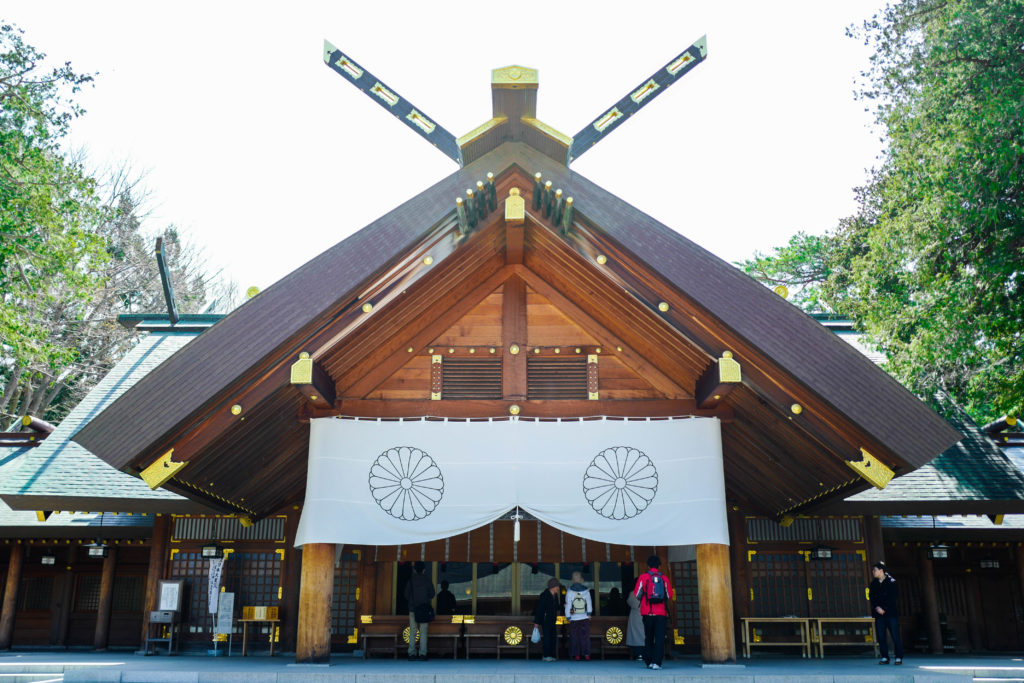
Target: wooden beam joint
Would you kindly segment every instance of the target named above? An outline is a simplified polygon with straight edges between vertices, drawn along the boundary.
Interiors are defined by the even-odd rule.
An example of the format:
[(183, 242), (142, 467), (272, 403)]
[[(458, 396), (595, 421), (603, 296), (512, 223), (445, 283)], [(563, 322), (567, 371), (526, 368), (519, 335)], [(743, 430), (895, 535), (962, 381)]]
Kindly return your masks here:
[(328, 409), (333, 406), (336, 396), (335, 383), (321, 366), (313, 361), (307, 352), (301, 352), (299, 358), (291, 367), (290, 381), (309, 401), (315, 408)]
[(731, 351), (725, 351), (721, 357), (708, 366), (697, 381), (695, 395), (698, 406), (705, 409), (711, 409), (716, 407), (738, 386), (742, 383), (742, 374), (740, 365), (733, 357)]

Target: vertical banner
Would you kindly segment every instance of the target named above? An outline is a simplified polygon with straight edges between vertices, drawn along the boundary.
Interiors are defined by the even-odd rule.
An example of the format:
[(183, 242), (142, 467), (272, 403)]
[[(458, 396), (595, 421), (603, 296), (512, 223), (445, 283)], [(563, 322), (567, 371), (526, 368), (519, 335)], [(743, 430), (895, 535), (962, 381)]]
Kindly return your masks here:
[(223, 566), (227, 556), (210, 559), (208, 582), (208, 610), (210, 614), (217, 614)]

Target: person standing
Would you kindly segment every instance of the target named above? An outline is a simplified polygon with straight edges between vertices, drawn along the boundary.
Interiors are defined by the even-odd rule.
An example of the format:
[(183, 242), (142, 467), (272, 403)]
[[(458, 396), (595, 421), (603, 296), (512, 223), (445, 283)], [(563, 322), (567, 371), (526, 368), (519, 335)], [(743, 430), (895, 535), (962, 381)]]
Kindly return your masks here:
[[(427, 646), (429, 621), (433, 617), (426, 618), (425, 612), (435, 594), (433, 581), (425, 575), (425, 562), (417, 561), (414, 565), (414, 571), (406, 585), (404, 594), (409, 606), (409, 634), (408, 657), (409, 661), (427, 661)], [(417, 632), (419, 643), (419, 652), (417, 656)]]
[(641, 605), (640, 601), (634, 593), (630, 592), (626, 600), (627, 604), (630, 609), (628, 619), (627, 628), (626, 643), (631, 649), (632, 656), (639, 661), (644, 661), (645, 633), (643, 619), (640, 610)]
[(534, 626), (542, 630), (542, 648), (543, 654), (542, 661), (549, 662), (556, 661), (557, 642), (556, 619), (560, 611), (560, 584), (557, 578), (550, 578), (547, 584), (547, 588), (539, 595), (534, 616)]
[(436, 609), (436, 615), (454, 615), (457, 605), (456, 599), (454, 595), (449, 589), (449, 583), (446, 579), (440, 582), (441, 591), (437, 594)]
[(889, 664), (889, 653), (887, 631), (891, 633), (894, 649), (894, 665), (902, 665), (903, 649), (900, 632), (898, 602), (898, 587), (895, 580), (888, 572), (884, 562), (876, 562), (871, 568), (873, 579), (869, 587), (869, 599), (872, 615), (875, 619), (875, 626), (876, 637), (880, 647), (881, 658), (879, 664)]
[(660, 571), (660, 558), (656, 555), (651, 555), (647, 561), (648, 570), (638, 578), (633, 593), (640, 601), (640, 610), (645, 631), (644, 662), (648, 668), (657, 670), (662, 668), (668, 613), (668, 603), (672, 598), (672, 590), (666, 578)]
[(575, 570), (572, 574), (572, 583), (567, 591), (565, 601), (565, 615), (569, 620), (569, 654), (572, 659), (578, 661), (582, 658), (590, 661), (590, 619), (593, 609), (590, 591), (583, 583), (582, 573)]

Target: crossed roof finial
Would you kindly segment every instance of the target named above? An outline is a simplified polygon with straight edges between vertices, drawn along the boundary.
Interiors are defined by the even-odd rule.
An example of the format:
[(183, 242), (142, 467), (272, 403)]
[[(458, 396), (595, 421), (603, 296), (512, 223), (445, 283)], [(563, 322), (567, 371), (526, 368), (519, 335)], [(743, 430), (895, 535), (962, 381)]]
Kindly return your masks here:
[(326, 64), (461, 166), (467, 165), (506, 140), (522, 140), (567, 166), (707, 57), (706, 36), (702, 36), (575, 135), (570, 137), (536, 119), (536, 92), (538, 83), (536, 70), (514, 65), (492, 71), (493, 118), (458, 139), (433, 119), (329, 42), (324, 42), (324, 59)]

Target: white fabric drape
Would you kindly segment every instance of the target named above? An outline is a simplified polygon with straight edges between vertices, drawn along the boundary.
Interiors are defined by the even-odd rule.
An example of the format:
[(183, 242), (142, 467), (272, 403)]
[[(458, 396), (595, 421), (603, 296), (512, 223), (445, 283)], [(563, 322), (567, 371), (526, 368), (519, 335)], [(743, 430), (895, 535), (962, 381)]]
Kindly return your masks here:
[(547, 524), (571, 534), (601, 542), (630, 545), (728, 544), (720, 427), (717, 418), (638, 421), (605, 420), (550, 422), (515, 420), (487, 422), (423, 421), (382, 421), (324, 418), (311, 420), (306, 497), (295, 544), (326, 543), (389, 545), (420, 543), (463, 533), (491, 522), (517, 505)]

